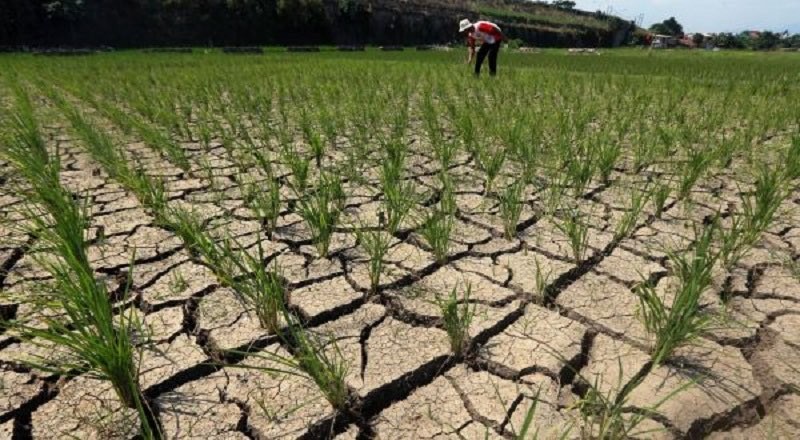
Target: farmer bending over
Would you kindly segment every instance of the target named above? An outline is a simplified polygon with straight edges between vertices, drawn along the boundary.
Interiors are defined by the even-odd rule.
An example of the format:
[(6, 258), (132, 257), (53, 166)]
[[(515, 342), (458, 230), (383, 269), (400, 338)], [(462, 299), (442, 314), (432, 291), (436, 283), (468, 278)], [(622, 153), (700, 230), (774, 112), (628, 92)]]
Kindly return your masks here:
[[(479, 76), (484, 59), (485, 59), (488, 53), (490, 74), (492, 76), (496, 75), (497, 65), (497, 58), (501, 42), (504, 37), (502, 31), (496, 24), (486, 21), (479, 21), (473, 24), (467, 19), (460, 21), (460, 33), (466, 36), (468, 48), (468, 64), (475, 60), (475, 75)], [(477, 59), (475, 59), (475, 46), (477, 39), (482, 43), (477, 53)]]

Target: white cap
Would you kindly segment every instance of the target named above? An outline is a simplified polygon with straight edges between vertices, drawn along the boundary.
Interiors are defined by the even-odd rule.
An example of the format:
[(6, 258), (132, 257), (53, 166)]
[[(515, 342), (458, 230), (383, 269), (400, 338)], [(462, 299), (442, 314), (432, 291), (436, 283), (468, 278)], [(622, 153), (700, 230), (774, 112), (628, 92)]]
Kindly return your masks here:
[(472, 24), (468, 19), (464, 19), (460, 21), (459, 28), (459, 32), (463, 32), (464, 31), (472, 26)]

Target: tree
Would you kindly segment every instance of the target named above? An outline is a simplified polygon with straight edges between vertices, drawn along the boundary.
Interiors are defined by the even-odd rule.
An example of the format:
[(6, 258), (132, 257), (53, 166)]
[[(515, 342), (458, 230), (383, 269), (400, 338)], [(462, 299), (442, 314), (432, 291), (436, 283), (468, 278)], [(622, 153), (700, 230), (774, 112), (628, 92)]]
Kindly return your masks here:
[(42, 5), (48, 17), (52, 19), (63, 19), (68, 21), (77, 20), (83, 14), (85, 5), (83, 0), (58, 0), (45, 2)]
[(670, 35), (670, 36), (679, 37), (683, 35), (683, 27), (674, 17), (670, 17), (670, 18), (660, 23), (653, 24), (650, 28), (651, 31), (657, 34)]
[(554, 0), (552, 3), (553, 6), (557, 7), (557, 8), (570, 10), (575, 8), (576, 4), (576, 2), (575, 1), (563, 0)]
[(712, 44), (717, 47), (731, 49), (741, 49), (745, 47), (744, 40), (739, 36), (735, 35), (731, 33), (719, 33), (712, 38)]
[(782, 42), (779, 34), (769, 31), (759, 32), (759, 34), (750, 40), (750, 47), (755, 50), (771, 50), (775, 49), (780, 46)]
[(697, 47), (702, 47), (705, 41), (705, 38), (703, 34), (699, 33), (695, 33), (692, 37), (693, 42), (696, 48)]

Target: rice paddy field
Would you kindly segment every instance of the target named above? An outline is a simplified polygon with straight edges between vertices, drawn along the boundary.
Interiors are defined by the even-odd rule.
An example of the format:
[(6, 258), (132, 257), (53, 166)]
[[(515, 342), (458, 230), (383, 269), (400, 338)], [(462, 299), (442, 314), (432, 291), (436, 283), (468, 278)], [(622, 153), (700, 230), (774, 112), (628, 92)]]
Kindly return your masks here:
[(798, 439), (800, 410), (800, 58), (793, 54), (619, 51), (588, 55), (501, 52), (499, 77), (474, 79), (461, 52), (267, 53), (262, 55), (182, 54), (126, 52), (69, 58), (1, 55), (0, 64), (0, 439), (668, 439)]

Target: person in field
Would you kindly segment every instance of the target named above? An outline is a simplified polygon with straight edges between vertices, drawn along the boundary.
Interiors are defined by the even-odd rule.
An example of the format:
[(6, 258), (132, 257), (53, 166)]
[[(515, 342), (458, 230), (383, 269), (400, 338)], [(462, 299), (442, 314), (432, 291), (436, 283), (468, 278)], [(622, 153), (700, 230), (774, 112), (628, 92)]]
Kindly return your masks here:
[[(467, 19), (462, 19), (459, 25), (460, 33), (466, 37), (468, 49), (468, 64), (475, 61), (475, 75), (479, 77), (483, 61), (488, 55), (490, 75), (495, 77), (497, 69), (497, 59), (501, 42), (505, 38), (499, 26), (493, 23), (486, 21), (478, 21), (473, 24)], [(477, 58), (475, 48), (476, 42), (480, 42), (480, 47), (477, 52)]]

